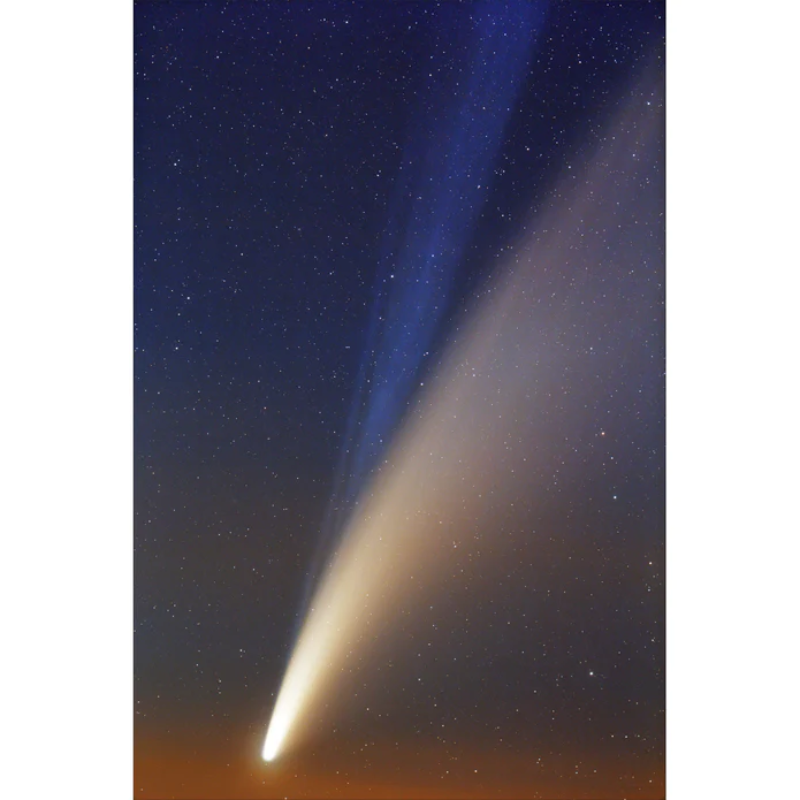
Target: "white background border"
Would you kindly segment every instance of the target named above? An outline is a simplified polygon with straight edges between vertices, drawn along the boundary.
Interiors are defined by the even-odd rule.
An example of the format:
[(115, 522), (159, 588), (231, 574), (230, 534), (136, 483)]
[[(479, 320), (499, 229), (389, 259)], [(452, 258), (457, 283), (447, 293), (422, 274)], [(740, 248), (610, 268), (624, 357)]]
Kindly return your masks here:
[[(2, 504), (0, 572), (4, 754), (3, 796), (126, 799), (132, 790), (132, 4), (95, 0), (85, 2), (7, 2), (0, 13), (0, 74), (2, 82), (2, 233), (0, 313), (2, 352)], [(668, 798), (751, 798), (796, 792), (798, 605), (797, 601), (798, 353), (798, 168), (797, 9), (791, 3), (668, 3)]]

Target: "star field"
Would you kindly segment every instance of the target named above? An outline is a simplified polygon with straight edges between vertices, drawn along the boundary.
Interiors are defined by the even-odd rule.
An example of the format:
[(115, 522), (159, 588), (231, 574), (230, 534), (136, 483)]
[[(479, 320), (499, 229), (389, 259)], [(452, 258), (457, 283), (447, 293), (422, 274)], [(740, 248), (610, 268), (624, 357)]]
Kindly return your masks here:
[[(662, 3), (561, 2), (534, 6), (484, 3), (164, 3), (134, 4), (135, 597), (135, 793), (137, 797), (563, 797), (661, 797), (664, 793), (665, 708), (664, 265), (664, 8)], [(292, 651), (313, 596), (349, 521), (398, 464), (430, 471), (431, 501), (403, 502), (438, 548), (420, 567), (418, 601), (404, 590), (385, 626), (369, 638), (378, 657), (352, 647), (334, 697), (320, 700), (320, 727), (275, 771), (258, 760), (259, 749)], [(407, 430), (418, 424), (443, 433), (407, 446), (426, 457), (396, 458)], [(437, 578), (423, 591), (428, 567)]]

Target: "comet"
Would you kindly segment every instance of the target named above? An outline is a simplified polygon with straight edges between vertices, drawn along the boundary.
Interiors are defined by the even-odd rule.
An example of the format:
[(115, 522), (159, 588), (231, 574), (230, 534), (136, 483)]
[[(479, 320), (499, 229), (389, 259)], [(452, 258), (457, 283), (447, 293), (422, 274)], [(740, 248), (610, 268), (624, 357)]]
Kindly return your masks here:
[[(347, 700), (346, 677), (380, 662), (402, 628), (420, 617), (419, 612), (467, 562), (478, 538), (494, 520), (507, 518), (517, 505), (542, 503), (554, 476), (569, 470), (569, 454), (580, 449), (589, 405), (631, 375), (652, 373), (651, 352), (630, 339), (627, 320), (637, 307), (652, 308), (658, 303), (661, 289), (648, 276), (662, 271), (660, 246), (637, 231), (658, 228), (664, 202), (662, 186), (647, 178), (661, 161), (663, 126), (660, 73), (646, 72), (596, 143), (594, 154), (573, 165), (553, 188), (549, 201), (532, 213), (519, 240), (504, 253), (493, 276), (462, 315), (441, 358), (387, 448), (382, 462), (360, 494), (314, 590), (280, 686), (262, 750), (263, 760), (274, 763), (319, 729), (319, 720), (340, 710)], [(509, 545), (499, 537), (481, 551), (486, 561), (509, 559)], [(575, 430), (572, 442), (557, 438), (553, 431)]]

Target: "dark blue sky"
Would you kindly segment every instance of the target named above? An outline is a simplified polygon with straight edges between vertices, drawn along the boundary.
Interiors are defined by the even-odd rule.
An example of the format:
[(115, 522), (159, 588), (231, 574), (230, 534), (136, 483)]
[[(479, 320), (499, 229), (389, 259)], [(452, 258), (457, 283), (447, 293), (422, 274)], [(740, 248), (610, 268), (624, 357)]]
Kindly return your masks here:
[[(545, 209), (560, 178), (590, 158), (647, 66), (663, 82), (663, 3), (564, 2), (535, 5), (452, 3), (138, 3), (135, 7), (135, 690), (139, 741), (188, 725), (211, 730), (222, 723), (248, 737), (268, 718), (307, 592), (351, 502), (364, 486), (451, 335), (457, 314), (483, 290), (499, 256), (531, 228), (531, 212)], [(442, 713), (461, 715), (471, 742), (502, 722), (520, 753), (533, 743), (557, 752), (610, 752), (627, 766), (663, 761), (664, 419), (663, 218), (642, 215), (640, 230), (625, 228), (623, 249), (639, 241), (648, 258), (609, 308), (629, 314), (628, 347), (619, 346), (613, 395), (598, 397), (584, 423), (588, 431), (615, 420), (613, 441), (587, 455), (565, 496), (518, 524), (564, 531), (545, 540), (523, 584), (481, 599), (470, 634), (443, 634), (439, 647), (469, 654), (462, 675), (440, 680), (441, 711), (432, 712), (428, 695), (395, 702), (386, 735), (434, 730)], [(601, 332), (607, 311), (569, 318), (571, 326)], [(663, 137), (646, 181), (663, 194)], [(470, 703), (488, 669), (495, 676), (486, 705)], [(528, 642), (548, 643), (548, 660), (521, 657)], [(600, 692), (583, 665), (590, 660), (605, 681)], [(536, 725), (516, 721), (513, 708), (527, 707)], [(572, 278), (567, 269), (546, 285), (568, 287)], [(625, 508), (608, 498), (625, 486)]]

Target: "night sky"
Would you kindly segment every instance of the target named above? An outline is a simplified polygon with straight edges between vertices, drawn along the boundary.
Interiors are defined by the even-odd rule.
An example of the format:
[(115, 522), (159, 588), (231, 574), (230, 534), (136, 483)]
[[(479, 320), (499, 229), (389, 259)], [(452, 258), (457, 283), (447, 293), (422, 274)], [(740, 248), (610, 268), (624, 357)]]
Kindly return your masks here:
[[(660, 798), (665, 792), (665, 391), (664, 4), (660, 2), (408, 2), (137, 2), (134, 6), (134, 669), (135, 797)], [(391, 540), (379, 564), (362, 563), (338, 589), (375, 622), (356, 631), (283, 756), (265, 764), (260, 751), (293, 649), (340, 547), (377, 527)]]

